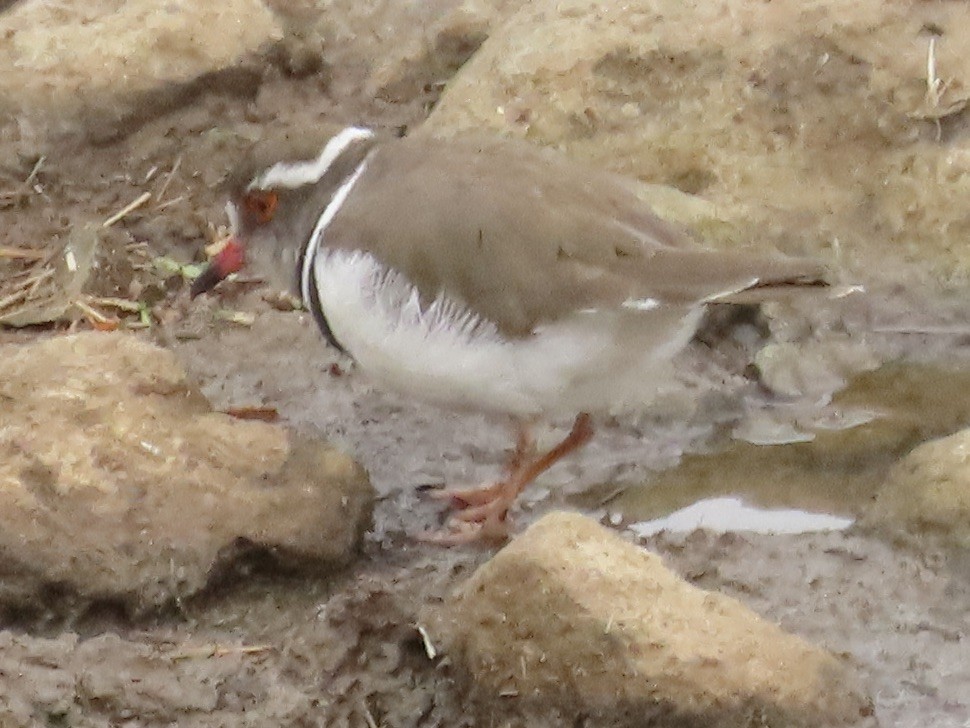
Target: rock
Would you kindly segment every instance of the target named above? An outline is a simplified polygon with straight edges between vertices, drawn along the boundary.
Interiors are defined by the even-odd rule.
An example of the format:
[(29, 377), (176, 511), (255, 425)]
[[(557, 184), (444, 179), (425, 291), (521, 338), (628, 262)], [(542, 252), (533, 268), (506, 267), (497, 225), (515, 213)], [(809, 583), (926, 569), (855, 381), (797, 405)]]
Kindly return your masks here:
[(846, 334), (829, 333), (824, 340), (770, 343), (759, 350), (755, 358), (761, 383), (775, 393), (788, 398), (811, 397), (817, 401), (821, 401), (841, 389), (858, 373), (875, 370), (880, 362), (872, 348), (864, 342)]
[(163, 4), (149, 0), (98, 0), (94, 2), (53, 4), (36, 0), (24, 0), (0, 16), (0, 62), (5, 70), (0, 79), (0, 115), (17, 121), (23, 143), (42, 141), (48, 134), (85, 130), (101, 138), (118, 132), (124, 121), (148, 119), (202, 90), (252, 88), (253, 74), (240, 73), (239, 63), (242, 58), (281, 38), (281, 31), (272, 14), (259, 0), (229, 0), (217, 3), (199, 3), (188, 0), (172, 0)]
[(74, 601), (111, 600), (133, 611), (151, 608), (200, 591), (212, 577), (252, 552), (267, 553), (285, 566), (310, 570), (328, 570), (349, 562), (369, 521), (373, 494), (364, 471), (345, 455), (321, 443), (295, 439), (281, 427), (213, 412), (205, 399), (191, 387), (173, 354), (125, 333), (88, 333), (57, 337), (29, 345), (0, 347), (0, 511), (4, 517), (0, 535), (0, 603), (29, 613), (44, 609), (64, 610)]
[(955, 434), (928, 442), (917, 447), (893, 467), (872, 508), (864, 519), (864, 525), (894, 531), (904, 530), (913, 535), (930, 536), (948, 545), (966, 549), (970, 548), (970, 428)]
[(830, 654), (763, 620), (736, 600), (689, 585), (662, 565), (660, 558), (637, 547), (580, 514), (553, 513), (540, 520), (478, 570), (444, 605), (428, 610), (424, 617), (431, 643), (460, 666), (478, 700), (518, 701), (523, 705), (560, 705), (571, 715), (596, 715), (625, 725), (666, 724), (678, 720), (691, 725), (722, 726), (855, 725), (871, 713), (871, 705), (844, 664)]
[[(726, 226), (700, 231), (712, 242), (726, 245), (744, 241), (797, 253), (830, 255), (840, 266), (873, 259), (895, 272), (885, 259), (933, 258), (940, 273), (965, 275), (970, 269), (970, 249), (962, 243), (970, 232), (970, 219), (957, 201), (970, 196), (970, 155), (954, 152), (966, 135), (966, 106), (970, 88), (970, 5), (916, 3), (891, 5), (875, 0), (849, 4), (828, 0), (808, 5), (792, 0), (771, 3), (770, 10), (738, 0), (675, 2), (664, 0), (605, 3), (594, 0), (538, 0), (523, 6), (495, 31), (450, 83), (423, 130), (442, 137), (473, 129), (526, 138), (643, 180), (671, 186), (709, 200)], [(928, 94), (927, 63), (932, 49), (937, 76)]]
[(412, 34), (407, 43), (393, 45), (390, 55), (381, 54), (370, 76), (369, 85), (371, 92), (379, 98), (395, 102), (404, 102), (428, 92), (437, 93), (444, 84), (479, 48), (496, 25), (523, 4), (522, 0), (462, 0), (435, 4), (421, 2), (411, 5), (426, 12), (428, 7), (435, 8), (433, 16), (428, 19), (421, 32)]
[(424, 97), (431, 101), (436, 98), (441, 86), (478, 48), (491, 30), (522, 4), (523, 0), (307, 0), (298, 2), (276, 0), (270, 3), (282, 19), (288, 35), (305, 47), (314, 47), (322, 40), (323, 54), (328, 64), (342, 69), (357, 68), (362, 72), (367, 95), (395, 102), (405, 102)]

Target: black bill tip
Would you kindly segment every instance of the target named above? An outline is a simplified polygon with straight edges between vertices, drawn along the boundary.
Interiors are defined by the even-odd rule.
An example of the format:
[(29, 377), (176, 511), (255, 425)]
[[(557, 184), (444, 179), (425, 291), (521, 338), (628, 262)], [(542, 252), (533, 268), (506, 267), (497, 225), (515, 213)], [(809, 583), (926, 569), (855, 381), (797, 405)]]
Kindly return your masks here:
[(211, 263), (206, 266), (202, 272), (191, 284), (190, 293), (193, 299), (201, 294), (209, 291), (217, 285), (224, 277), (216, 265)]

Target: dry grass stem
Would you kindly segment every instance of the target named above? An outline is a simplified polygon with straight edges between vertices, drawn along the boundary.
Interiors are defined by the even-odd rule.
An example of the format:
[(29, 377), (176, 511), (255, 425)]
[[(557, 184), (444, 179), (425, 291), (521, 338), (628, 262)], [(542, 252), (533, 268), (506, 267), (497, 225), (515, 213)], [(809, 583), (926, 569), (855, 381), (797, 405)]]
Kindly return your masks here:
[(177, 204), (185, 199), (186, 196), (182, 195), (177, 197), (157, 204), (155, 208), (157, 212), (171, 206)]
[(970, 335), (970, 324), (954, 324), (950, 325), (944, 324), (937, 325), (929, 324), (925, 325), (913, 324), (902, 324), (898, 325), (891, 325), (875, 326), (870, 330), (874, 333), (887, 333), (921, 335), (960, 336), (965, 336)]
[(79, 300), (75, 300), (73, 303), (84, 315), (94, 322), (101, 324), (106, 324), (111, 323), (112, 320), (83, 301)]
[(378, 728), (378, 725), (371, 712), (368, 706), (364, 705), (364, 717), (367, 724), (368, 728)]
[(423, 625), (417, 624), (416, 629), (421, 637), (426, 654), (429, 660), (435, 660), (438, 653), (426, 629)]
[(255, 314), (248, 312), (238, 311), (226, 309), (218, 309), (214, 314), (217, 319), (229, 322), (237, 325), (249, 327), (255, 323)]
[(49, 253), (44, 250), (36, 249), (9, 247), (0, 247), (0, 258), (18, 259), (27, 260), (40, 260), (46, 257)]
[(46, 160), (46, 156), (41, 155), (33, 166), (27, 177), (23, 183), (23, 187), (27, 190), (30, 186), (36, 178), (42, 166)]
[(35, 295), (43, 282), (54, 276), (55, 271), (50, 268), (46, 268), (28, 279), (24, 282), (24, 285), (29, 287), (27, 297), (30, 298)]
[(170, 185), (181, 165), (183, 156), (179, 155), (171, 169), (166, 176), (156, 196), (156, 199), (162, 200), (165, 193)]
[(138, 208), (145, 204), (151, 197), (151, 193), (145, 191), (144, 193), (120, 210), (111, 216), (102, 223), (103, 228), (110, 227)]
[(272, 645), (238, 646), (226, 646), (214, 644), (196, 649), (177, 652), (167, 656), (173, 660), (178, 660), (220, 657), (238, 654), (259, 654), (272, 650)]
[(85, 300), (94, 305), (118, 309), (126, 312), (137, 313), (141, 312), (141, 306), (138, 302), (127, 299), (112, 297), (89, 297)]
[[(16, 300), (22, 297), (28, 298), (34, 295), (41, 284), (54, 275), (54, 270), (46, 267), (38, 272), (33, 272), (42, 266), (37, 265), (25, 271), (20, 272), (11, 277), (10, 284), (7, 289), (13, 289), (13, 293), (9, 294), (4, 298), (0, 300), (0, 308), (3, 304), (7, 304), (12, 300)], [(13, 281), (18, 278), (23, 278), (23, 280)]]
[(27, 297), (27, 288), (23, 288), (0, 299), (0, 311), (18, 302)]
[(939, 105), (943, 90), (943, 82), (938, 78), (936, 67), (936, 36), (930, 36), (927, 57), (927, 99), (934, 107)]
[[(46, 160), (46, 156), (41, 156), (33, 166), (30, 172), (17, 189), (8, 192), (0, 193), (0, 202), (8, 203), (16, 201), (29, 195), (31, 191), (31, 185), (35, 180), (42, 166)], [(33, 191), (40, 191), (38, 188)]]
[(275, 422), (280, 419), (278, 410), (274, 407), (258, 406), (239, 406), (237, 407), (230, 407), (225, 410), (225, 414), (237, 419), (268, 422)]

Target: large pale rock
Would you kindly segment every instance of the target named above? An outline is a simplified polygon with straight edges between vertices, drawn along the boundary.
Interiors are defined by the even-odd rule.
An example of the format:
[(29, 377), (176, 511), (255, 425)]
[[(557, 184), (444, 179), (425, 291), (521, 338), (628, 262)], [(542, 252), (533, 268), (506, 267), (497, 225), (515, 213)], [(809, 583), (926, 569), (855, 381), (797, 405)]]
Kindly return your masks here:
[(841, 389), (858, 373), (875, 369), (880, 363), (878, 358), (866, 343), (848, 335), (831, 334), (823, 341), (795, 342), (781, 342), (769, 344), (758, 351), (755, 360), (762, 383), (776, 393), (791, 398), (811, 396), (818, 401)]
[(30, 345), (0, 347), (0, 601), (36, 607), (44, 594), (57, 593), (61, 608), (74, 596), (80, 600), (113, 599), (139, 610), (199, 591), (214, 572), (254, 548), (270, 552), (285, 566), (321, 570), (345, 564), (351, 559), (371, 513), (372, 491), (364, 471), (347, 456), (323, 444), (294, 440), (282, 427), (214, 413), (205, 399), (190, 386), (174, 355), (130, 335), (89, 333), (58, 337)]
[(345, 67), (356, 66), (363, 70), (367, 92), (390, 101), (409, 101), (431, 92), (430, 98), (436, 96), (435, 86), (447, 80), (479, 47), (491, 30), (522, 4), (524, 0), (298, 0), (271, 0), (271, 4), (283, 19), (288, 31), (305, 42), (313, 42), (315, 36), (321, 38), (329, 64)]
[(24, 0), (0, 16), (0, 63), (5, 71), (0, 76), (0, 117), (15, 118), (25, 141), (40, 139), (53, 132), (70, 132), (83, 127), (97, 134), (109, 133), (113, 123), (131, 117), (143, 118), (176, 103), (180, 93), (191, 94), (208, 87), (239, 82), (239, 77), (219, 80), (212, 75), (234, 66), (240, 59), (283, 36), (271, 12), (258, 0), (228, 0), (216, 3), (202, 3), (191, 0), (99, 0), (81, 3), (52, 3), (39, 0)]
[[(915, 3), (908, 0), (863, 0), (859, 2), (779, 0), (766, 5), (739, 0), (635, 0), (618, 4), (590, 0), (539, 0), (525, 5), (493, 33), (450, 84), (424, 129), (439, 136), (484, 129), (565, 149), (570, 154), (650, 182), (668, 184), (712, 201), (727, 227), (706, 231), (708, 239), (728, 245), (743, 240), (812, 254), (825, 250), (839, 263), (851, 263), (858, 257), (886, 261), (931, 258), (946, 275), (970, 273), (970, 219), (962, 202), (970, 196), (970, 156), (967, 152), (966, 105), (970, 87), (970, 7), (965, 3)], [(931, 41), (934, 76), (927, 80)]]
[(970, 548), (970, 430), (964, 430), (950, 436), (928, 442), (915, 449), (894, 466), (865, 519), (865, 524), (897, 530), (901, 528), (915, 535), (927, 535), (941, 539), (945, 543), (963, 548)]
[(718, 726), (765, 725), (854, 725), (872, 711), (846, 666), (827, 652), (763, 620), (734, 599), (693, 587), (665, 568), (658, 557), (632, 545), (588, 518), (575, 514), (557, 513), (544, 517), (478, 570), (446, 603), (426, 614), (431, 641), (461, 666), (478, 696), (557, 705), (635, 725), (678, 720), (694, 725)]

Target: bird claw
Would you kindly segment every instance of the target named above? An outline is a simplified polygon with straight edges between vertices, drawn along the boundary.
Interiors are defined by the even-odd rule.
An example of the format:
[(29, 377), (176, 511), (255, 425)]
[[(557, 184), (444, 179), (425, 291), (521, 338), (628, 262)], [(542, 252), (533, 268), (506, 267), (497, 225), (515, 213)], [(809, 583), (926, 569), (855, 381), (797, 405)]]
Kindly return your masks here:
[(512, 506), (513, 501), (501, 495), (478, 505), (467, 505), (455, 509), (450, 520), (455, 522), (468, 523), (482, 523), (492, 520), (506, 521), (508, 513)]
[(492, 518), (476, 522), (465, 521), (450, 518), (446, 530), (434, 531), (427, 531), (417, 535), (417, 540), (424, 543), (440, 546), (455, 546), (473, 544), (486, 544), (505, 543), (510, 537), (510, 524), (507, 518)]
[(503, 543), (508, 540), (510, 533), (509, 511), (514, 501), (517, 490), (504, 480), (490, 485), (476, 488), (449, 488), (425, 489), (424, 493), (434, 500), (449, 500), (453, 511), (443, 531), (428, 531), (418, 535), (416, 540), (440, 546), (451, 546), (475, 543)]
[(429, 498), (436, 500), (443, 500), (450, 501), (453, 507), (460, 510), (485, 505), (492, 502), (501, 496), (506, 483), (500, 482), (485, 486), (465, 488), (454, 488), (442, 487), (428, 488), (423, 491)]
[(418, 536), (419, 540), (444, 546), (490, 541), (504, 542), (509, 539), (510, 529), (509, 512), (520, 492), (539, 475), (564, 456), (581, 446), (592, 436), (592, 428), (588, 414), (582, 413), (577, 416), (569, 435), (553, 448), (540, 456), (527, 457), (534, 447), (526, 429), (519, 432), (518, 444), (509, 465), (507, 477), (492, 484), (477, 488), (423, 488), (432, 499), (450, 501), (453, 511), (444, 532), (427, 532)]

